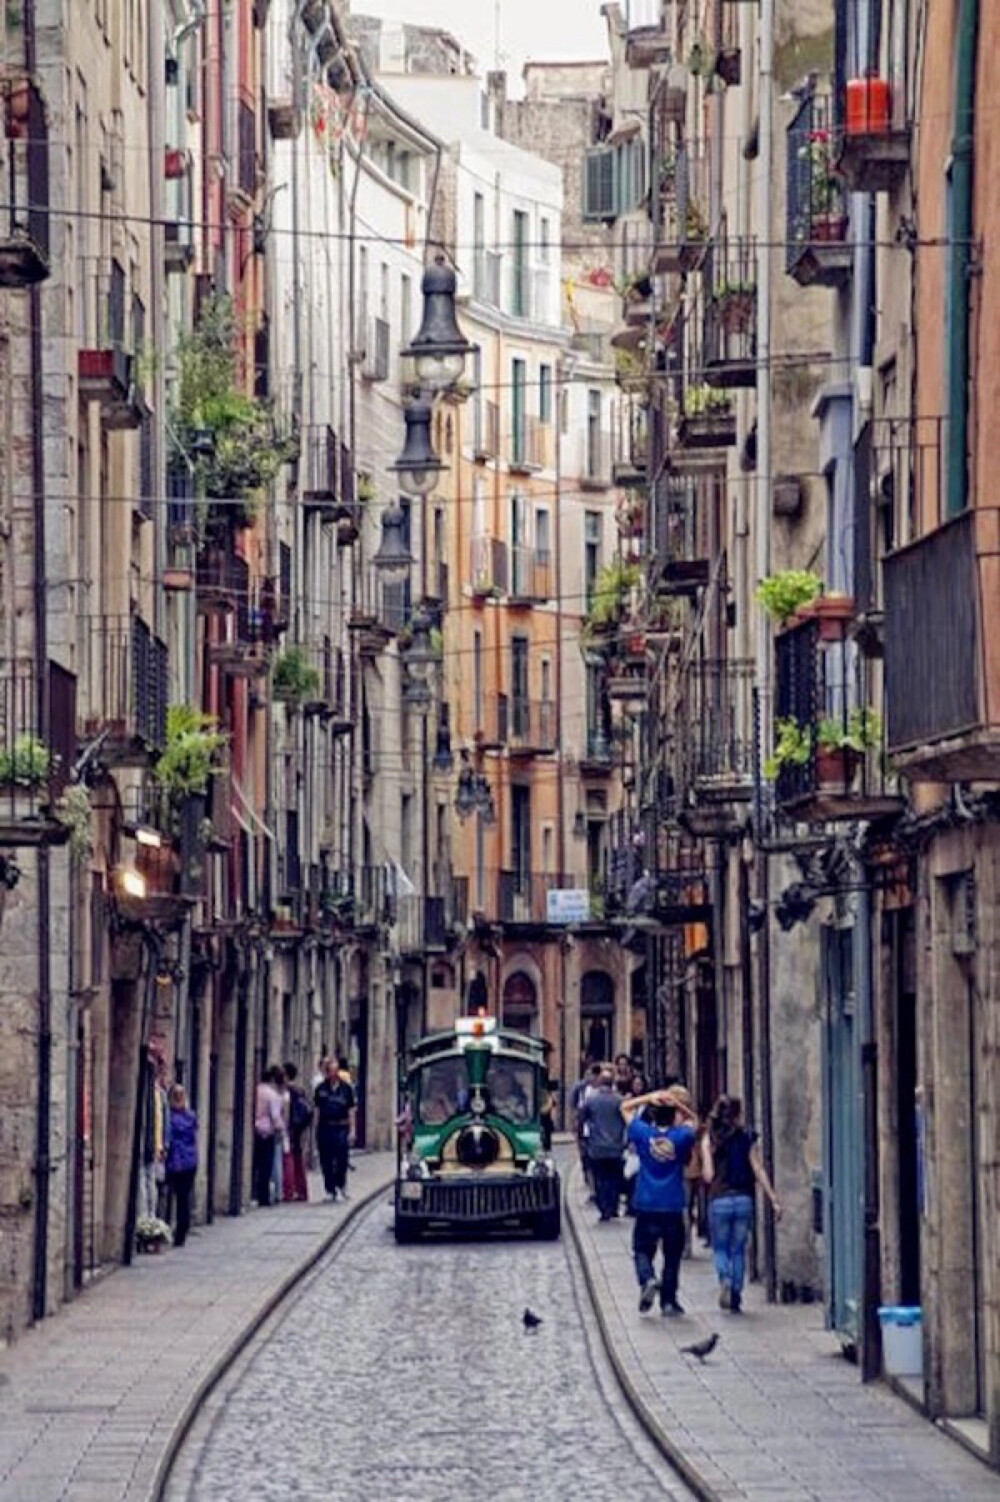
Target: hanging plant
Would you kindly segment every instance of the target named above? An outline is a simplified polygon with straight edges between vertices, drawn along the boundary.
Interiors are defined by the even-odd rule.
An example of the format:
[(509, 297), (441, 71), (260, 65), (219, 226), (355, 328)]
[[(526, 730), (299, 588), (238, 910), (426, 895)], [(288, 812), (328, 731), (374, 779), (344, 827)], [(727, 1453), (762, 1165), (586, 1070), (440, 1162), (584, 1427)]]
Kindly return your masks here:
[(817, 599), (823, 588), (822, 580), (815, 572), (804, 570), (784, 570), (761, 581), (757, 588), (756, 597), (758, 602), (777, 623), (784, 624), (801, 607)]
[(287, 649), (275, 664), (272, 680), (273, 697), (296, 706), (315, 696), (320, 689), (320, 673), (310, 662), (303, 648), (294, 646)]
[(154, 767), (154, 778), (175, 806), (187, 797), (207, 795), (210, 777), (222, 769), (222, 754), (228, 744), (228, 736), (217, 729), (217, 722), (213, 717), (187, 705), (175, 705), (168, 710), (166, 747)]
[(181, 340), (177, 350), (178, 378), (170, 424), (183, 460), (191, 459), (200, 492), (210, 497), (240, 498), (269, 486), (284, 465), (298, 456), (298, 440), (278, 436), (271, 404), (248, 395), (240, 379), (241, 333), (231, 299), (219, 296), (206, 303), (195, 329)]
[(54, 814), (57, 821), (69, 830), (69, 848), (72, 855), (82, 861), (89, 860), (93, 853), (93, 836), (92, 807), (88, 789), (81, 782), (68, 785), (55, 805)]
[(0, 784), (36, 788), (46, 781), (54, 769), (57, 760), (46, 745), (36, 737), (28, 735), (18, 738), (10, 749), (0, 749)]

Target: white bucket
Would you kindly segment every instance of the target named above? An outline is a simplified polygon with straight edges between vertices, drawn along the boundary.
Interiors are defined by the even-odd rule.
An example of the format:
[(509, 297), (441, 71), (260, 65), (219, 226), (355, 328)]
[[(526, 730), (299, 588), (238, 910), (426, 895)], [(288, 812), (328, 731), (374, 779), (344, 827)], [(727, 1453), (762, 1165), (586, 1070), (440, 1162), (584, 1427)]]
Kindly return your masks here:
[(923, 1372), (922, 1311), (921, 1307), (889, 1306), (878, 1310), (882, 1333), (884, 1371), (888, 1375), (902, 1377), (921, 1377)]

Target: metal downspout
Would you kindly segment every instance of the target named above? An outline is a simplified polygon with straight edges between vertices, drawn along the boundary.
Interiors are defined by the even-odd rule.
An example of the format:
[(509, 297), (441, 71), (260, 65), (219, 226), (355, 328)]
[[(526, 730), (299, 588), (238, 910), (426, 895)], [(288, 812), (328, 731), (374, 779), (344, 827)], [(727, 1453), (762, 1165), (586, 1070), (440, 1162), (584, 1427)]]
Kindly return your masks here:
[[(760, 151), (758, 185), (758, 220), (764, 232), (758, 247), (758, 333), (756, 397), (758, 438), (756, 488), (756, 564), (758, 580), (769, 576), (771, 563), (771, 397), (770, 384), (773, 241), (771, 222), (773, 187), (773, 86), (774, 0), (761, 0), (760, 65)], [(773, 1181), (774, 1172), (770, 992), (770, 917), (761, 930), (758, 952), (759, 966), (760, 1124), (765, 1165)], [(772, 636), (767, 612), (757, 608), (756, 679), (760, 696), (759, 756), (763, 759), (770, 751)], [(777, 1290), (775, 1222), (769, 1203), (764, 1206), (764, 1256), (767, 1297), (773, 1303)], [(759, 852), (759, 897), (768, 912), (770, 884), (770, 857)], [(757, 828), (758, 844), (764, 831)]]
[(969, 281), (972, 257), (975, 107), (979, 28), (979, 0), (961, 0), (957, 31), (951, 176), (951, 219), (948, 248), (948, 302), (947, 369), (948, 407), (946, 516), (958, 516), (969, 504), (968, 480), (970, 309)]

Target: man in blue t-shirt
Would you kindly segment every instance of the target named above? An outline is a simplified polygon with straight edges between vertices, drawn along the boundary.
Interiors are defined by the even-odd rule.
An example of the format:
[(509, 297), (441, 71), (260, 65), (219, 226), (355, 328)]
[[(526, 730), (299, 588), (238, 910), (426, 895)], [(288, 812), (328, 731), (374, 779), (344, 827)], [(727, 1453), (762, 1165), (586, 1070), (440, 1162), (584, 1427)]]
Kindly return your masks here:
[[(669, 1091), (659, 1091), (622, 1102), (622, 1110), (627, 1123), (627, 1140), (635, 1149), (639, 1159), (639, 1172), (633, 1203), (635, 1211), (633, 1253), (640, 1290), (639, 1310), (644, 1313), (651, 1309), (659, 1292), (662, 1315), (669, 1316), (684, 1313), (677, 1298), (679, 1270), (685, 1243), (686, 1186), (684, 1172), (697, 1139), (697, 1116)], [(658, 1283), (653, 1262), (658, 1248), (662, 1244), (664, 1260), (662, 1280)], [(644, 1120), (637, 1114), (649, 1106), (651, 1121)]]

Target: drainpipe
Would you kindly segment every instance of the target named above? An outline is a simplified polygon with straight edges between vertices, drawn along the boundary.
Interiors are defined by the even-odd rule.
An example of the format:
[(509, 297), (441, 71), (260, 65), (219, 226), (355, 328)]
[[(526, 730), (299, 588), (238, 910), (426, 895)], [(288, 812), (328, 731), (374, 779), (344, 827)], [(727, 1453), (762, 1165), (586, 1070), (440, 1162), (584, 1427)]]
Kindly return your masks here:
[(873, 1381), (881, 1375), (881, 1336), (878, 1308), (881, 1301), (881, 1281), (877, 1079), (878, 1056), (874, 1012), (872, 964), (872, 887), (869, 869), (865, 868), (857, 898), (855, 925), (855, 956), (859, 1018), (860, 1082), (863, 1141), (863, 1236), (861, 1354), (862, 1377), (864, 1381)]
[[(770, 229), (773, 189), (773, 82), (774, 0), (762, 0), (760, 40), (760, 148), (758, 182), (758, 220), (764, 232), (758, 246), (758, 311), (756, 393), (758, 435), (756, 490), (756, 563), (758, 580), (769, 575), (771, 560), (771, 403), (770, 380), (773, 237)], [(768, 917), (759, 937), (759, 1014), (761, 1127), (764, 1162), (772, 1181), (774, 1176), (770, 993), (770, 921)], [(770, 741), (772, 645), (770, 623), (766, 612), (758, 608), (755, 675), (760, 697), (759, 755), (763, 758), (769, 754)], [(764, 1254), (767, 1297), (773, 1303), (777, 1291), (775, 1222), (769, 1203), (764, 1206)], [(770, 884), (769, 855), (759, 852), (759, 897), (767, 908)], [(758, 842), (764, 831), (757, 829)]]
[[(36, 1119), (33, 1318), (37, 1322), (46, 1315), (50, 1178), (52, 1014), (50, 938), (51, 879), (49, 846), (43, 841), (38, 845), (37, 862), (38, 911), (37, 922), (38, 991), (38, 1027), (37, 1050), (38, 1096)], [(32, 490), (33, 496), (33, 562), (34, 656), (37, 732), (42, 743), (49, 743), (49, 728), (44, 444), (42, 422), (43, 400), (43, 351), (41, 290), (35, 285), (28, 292), (30, 349)], [(24, 0), (25, 68), (30, 76), (37, 72), (34, 0)]]
[(957, 31), (951, 178), (951, 220), (948, 249), (948, 336), (947, 357), (948, 414), (947, 455), (947, 517), (957, 516), (969, 505), (968, 484), (970, 301), (969, 281), (972, 257), (975, 106), (979, 27), (979, 0), (961, 0)]

